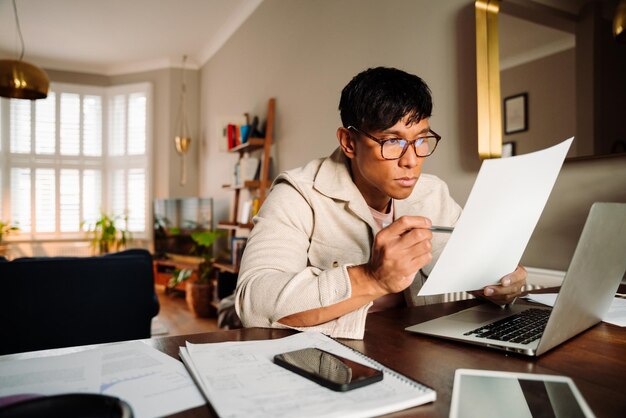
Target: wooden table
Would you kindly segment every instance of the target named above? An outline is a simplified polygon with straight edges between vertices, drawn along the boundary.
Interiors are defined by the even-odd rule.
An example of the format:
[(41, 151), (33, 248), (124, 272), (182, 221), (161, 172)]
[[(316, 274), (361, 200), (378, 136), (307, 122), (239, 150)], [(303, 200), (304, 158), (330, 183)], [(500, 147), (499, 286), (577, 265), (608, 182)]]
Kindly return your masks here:
[[(478, 304), (475, 299), (420, 307), (405, 308), (373, 313), (368, 316), (364, 340), (340, 340), (346, 344), (366, 354), (387, 366), (436, 390), (437, 398), (436, 402), (389, 415), (395, 417), (448, 417), (455, 370), (459, 368), (498, 370), (513, 372), (565, 375), (572, 378), (597, 417), (624, 417), (626, 412), (626, 329), (604, 323), (599, 324), (539, 357), (535, 358), (415, 334), (404, 331), (405, 327)], [(257, 340), (281, 338), (295, 333), (289, 330), (250, 328), (143, 340), (153, 347), (177, 359), (179, 348), (187, 341), (198, 343)], [(86, 346), (7, 355), (4, 359), (23, 359), (84, 350)], [(177, 417), (212, 417), (216, 416), (209, 405), (180, 412)]]
[[(405, 308), (375, 313), (368, 316), (364, 340), (340, 340), (348, 345), (362, 352), (395, 370), (437, 390), (436, 402), (396, 413), (390, 416), (399, 417), (448, 417), (453, 385), (454, 372), (458, 368), (468, 368), (544, 374), (567, 375), (573, 379), (593, 411), (599, 417), (623, 417), (626, 412), (626, 329), (602, 323), (537, 358), (533, 358), (414, 334), (404, 331), (405, 327), (477, 304), (477, 301), (463, 301), (421, 307)], [(292, 334), (292, 331), (252, 328), (194, 335), (158, 338), (150, 340), (152, 346), (172, 356), (177, 356), (179, 346), (186, 340), (196, 343), (255, 340), (280, 338)], [(209, 406), (186, 411), (176, 416), (195, 417), (215, 416)]]

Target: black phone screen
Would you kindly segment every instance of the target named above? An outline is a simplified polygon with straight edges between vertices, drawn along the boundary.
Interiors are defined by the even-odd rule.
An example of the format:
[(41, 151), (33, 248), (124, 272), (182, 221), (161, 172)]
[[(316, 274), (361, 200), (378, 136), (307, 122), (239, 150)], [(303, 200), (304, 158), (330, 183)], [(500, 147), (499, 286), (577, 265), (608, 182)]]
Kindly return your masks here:
[(345, 391), (364, 386), (371, 383), (377, 382), (383, 379), (383, 374), (380, 370), (363, 365), (353, 361), (316, 348), (307, 348), (290, 352), (279, 354), (274, 357), (274, 362), (279, 365), (329, 388), (338, 391)]

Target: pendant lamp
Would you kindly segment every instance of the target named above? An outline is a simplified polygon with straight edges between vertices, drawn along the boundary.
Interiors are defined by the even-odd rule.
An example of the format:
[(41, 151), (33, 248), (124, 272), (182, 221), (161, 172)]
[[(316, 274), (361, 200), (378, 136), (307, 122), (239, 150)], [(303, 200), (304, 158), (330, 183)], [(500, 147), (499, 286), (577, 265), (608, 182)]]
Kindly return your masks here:
[(14, 14), (18, 33), (21, 44), (21, 52), (18, 60), (0, 60), (0, 96), (8, 98), (36, 100), (46, 98), (48, 93), (49, 85), (49, 80), (45, 71), (38, 67), (22, 60), (24, 54), (25, 48), (18, 17), (15, 0), (13, 2)]
[(617, 42), (622, 43), (626, 43), (626, 0), (621, 0), (617, 6), (613, 22), (613, 35)]
[(182, 80), (181, 85), (180, 101), (178, 114), (177, 135), (174, 140), (177, 153), (181, 156), (181, 166), (180, 185), (186, 185), (186, 174), (185, 157), (191, 143), (191, 138), (189, 132), (187, 119), (186, 100), (185, 66), (187, 58), (186, 54), (183, 58), (183, 63), (181, 75)]

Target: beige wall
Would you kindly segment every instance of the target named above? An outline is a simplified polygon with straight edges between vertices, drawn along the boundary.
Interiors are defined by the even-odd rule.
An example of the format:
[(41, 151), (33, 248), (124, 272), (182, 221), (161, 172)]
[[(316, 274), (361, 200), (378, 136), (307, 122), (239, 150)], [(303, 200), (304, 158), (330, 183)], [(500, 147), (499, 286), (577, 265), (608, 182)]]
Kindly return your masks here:
[(302, 165), (310, 159), (327, 155), (337, 146), (335, 132), (340, 123), (337, 108), (341, 89), (356, 73), (372, 66), (394, 66), (420, 75), (428, 82), (434, 93), (435, 107), (431, 124), (444, 138), (439, 151), (426, 164), (426, 170), (447, 178), (455, 196), (464, 203), (478, 166), (476, 141), (473, 33), (473, 3), (466, 1), (433, 2), (408, 0), (382, 1), (301, 1), (265, 0), (228, 42), (202, 69), (201, 121), (204, 146), (202, 151), (200, 193), (216, 197), (217, 217), (226, 217), (231, 194), (221, 189), (221, 184), (229, 182), (235, 157), (218, 151), (218, 121), (224, 116), (246, 112), (263, 113), (268, 96), (277, 98), (275, 168), (282, 170)]
[[(272, 95), (277, 98), (275, 167), (280, 170), (296, 167), (311, 159), (329, 154), (336, 145), (335, 132), (340, 123), (337, 108), (340, 91), (354, 74), (369, 67), (381, 65), (397, 67), (422, 76), (432, 89), (435, 103), (431, 124), (444, 138), (436, 154), (425, 163), (425, 171), (438, 175), (448, 182), (452, 195), (464, 205), (480, 165), (477, 155), (473, 0), (449, 0), (440, 2), (409, 0), (319, 0), (313, 1), (265, 0), (228, 42), (201, 70), (201, 140), (199, 194), (215, 197), (217, 219), (226, 218), (231, 194), (221, 188), (221, 184), (229, 183), (235, 156), (219, 151), (219, 121), (224, 117), (243, 113), (264, 114), (267, 99)], [(626, 201), (626, 160), (622, 158), (566, 163), (545, 211), (523, 259), (526, 265), (566, 269), (590, 204), (594, 200)]]

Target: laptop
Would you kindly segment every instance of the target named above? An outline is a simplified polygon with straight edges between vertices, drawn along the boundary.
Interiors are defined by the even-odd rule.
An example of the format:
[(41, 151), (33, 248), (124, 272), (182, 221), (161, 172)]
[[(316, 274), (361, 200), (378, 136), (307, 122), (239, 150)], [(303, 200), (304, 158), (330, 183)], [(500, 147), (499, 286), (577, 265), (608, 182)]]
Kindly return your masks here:
[(470, 343), (532, 356), (538, 356), (598, 323), (607, 312), (626, 270), (626, 203), (603, 203), (597, 202), (592, 205), (574, 254), (565, 276), (553, 308), (524, 304), (515, 304), (505, 308), (489, 303), (480, 305), (449, 315), (408, 327), (407, 331)]

